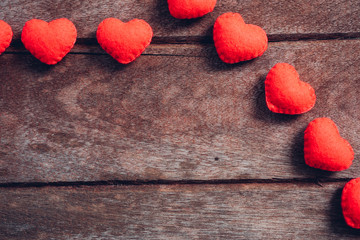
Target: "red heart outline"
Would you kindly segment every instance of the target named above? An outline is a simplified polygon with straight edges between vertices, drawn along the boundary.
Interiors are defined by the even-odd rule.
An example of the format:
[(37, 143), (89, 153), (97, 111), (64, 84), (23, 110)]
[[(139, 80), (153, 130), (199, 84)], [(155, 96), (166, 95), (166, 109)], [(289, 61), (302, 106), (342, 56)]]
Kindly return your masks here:
[(5, 22), (1, 20), (0, 21), (0, 55), (9, 47), (13, 36), (13, 33), (11, 28), (10, 25)]
[(268, 107), (272, 112), (286, 114), (301, 114), (310, 111), (314, 107), (316, 100), (315, 90), (311, 87), (308, 83), (301, 81), (299, 75), (296, 70), (292, 65), (285, 63), (277, 63), (269, 72), (266, 78), (265, 83), (265, 90), (266, 102)]
[(304, 133), (304, 155), (305, 163), (311, 167), (312, 167), (328, 171), (341, 171), (349, 168), (353, 161), (354, 157), (354, 153), (352, 148), (348, 141), (341, 137), (339, 133), (338, 128), (332, 120), (328, 118), (318, 118), (309, 123)]
[(73, 23), (69, 20), (65, 18), (61, 18), (48, 22), (38, 19), (34, 19), (27, 21), (22, 31), (21, 39), (26, 49), (30, 50), (30, 53), (42, 62), (51, 65), (55, 64), (62, 60), (70, 51), (73, 47), (76, 41), (77, 33), (76, 29)]
[(180, 19), (189, 19), (201, 17), (213, 11), (215, 7), (217, 1), (215, 0), (168, 0), (168, 5), (170, 13), (173, 17)]
[(268, 44), (268, 39), (266, 33), (261, 27), (254, 25), (245, 23), (240, 14), (229, 12), (218, 17), (214, 25), (213, 34), (214, 43), (218, 54), (220, 58), (223, 62), (232, 64), (237, 62), (250, 60), (260, 56), (266, 51)]
[(142, 53), (151, 42), (153, 34), (152, 28), (148, 23), (143, 20), (138, 19), (134, 19), (126, 23), (125, 23), (118, 19), (114, 18), (107, 18), (100, 23), (98, 27), (96, 35), (98, 42), (103, 49), (115, 59), (119, 62), (123, 64), (127, 64), (133, 61), (141, 55)]

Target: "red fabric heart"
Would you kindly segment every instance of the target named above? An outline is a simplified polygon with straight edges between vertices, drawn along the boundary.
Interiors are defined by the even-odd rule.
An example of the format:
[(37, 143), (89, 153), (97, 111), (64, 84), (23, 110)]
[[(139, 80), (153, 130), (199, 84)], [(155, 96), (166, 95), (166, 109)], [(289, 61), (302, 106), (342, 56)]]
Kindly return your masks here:
[(115, 59), (119, 62), (123, 64), (127, 64), (133, 61), (141, 55), (141, 54), (150, 43), (152, 39), (153, 33), (151, 26), (143, 20), (135, 19), (125, 23), (118, 19), (114, 18), (107, 18), (100, 23), (97, 30), (97, 40), (101, 47)]
[(278, 63), (270, 70), (266, 78), (265, 83), (265, 89), (266, 101), (268, 108), (272, 111), (276, 113), (291, 114), (299, 114), (304, 113), (310, 110), (314, 107), (316, 101), (316, 97), (314, 89), (307, 83), (301, 81), (297, 72), (294, 67), (286, 63)]
[(311, 122), (308, 126), (305, 131), (304, 138), (304, 153), (305, 163), (311, 167), (329, 171), (340, 171), (349, 168), (352, 163), (354, 157), (354, 153), (352, 148), (348, 141), (347, 141), (340, 136), (338, 129), (334, 122), (328, 118), (317, 118)]
[(49, 23), (38, 19), (34, 19), (27, 21), (22, 31), (21, 39), (26, 49), (28, 49), (32, 55), (33, 55), (42, 62), (51, 65), (55, 64), (62, 60), (72, 48), (76, 42), (77, 32), (75, 27), (73, 23), (69, 20), (65, 18), (60, 18), (62, 19), (57, 19), (50, 22)]
[(1, 20), (0, 21), (0, 55), (8, 48), (11, 42), (13, 34), (11, 27), (5, 22)]
[(186, 19), (197, 18), (203, 16), (208, 13), (213, 11), (216, 4), (216, 0), (168, 0), (168, 4), (170, 13), (173, 17), (180, 19)]
[(236, 63), (242, 61), (246, 61), (261, 56), (266, 51), (268, 43), (268, 39), (264, 30), (258, 26), (250, 24), (245, 24), (245, 23), (240, 14), (229, 12), (218, 17), (214, 25), (213, 33), (213, 37), (216, 49), (220, 59), (226, 63)]
[(360, 178), (355, 178), (357, 179), (353, 179), (347, 183), (343, 189), (341, 199), (341, 204), (343, 215), (347, 224), (351, 227), (353, 228), (360, 229)]

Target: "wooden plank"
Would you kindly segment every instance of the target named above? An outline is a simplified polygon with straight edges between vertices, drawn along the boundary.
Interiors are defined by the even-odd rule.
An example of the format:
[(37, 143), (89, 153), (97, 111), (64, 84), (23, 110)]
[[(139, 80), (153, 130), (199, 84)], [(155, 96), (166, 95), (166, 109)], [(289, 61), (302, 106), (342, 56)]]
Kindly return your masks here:
[(2, 221), (0, 223), (0, 239), (121, 239), (308, 239), (359, 239), (360, 231), (352, 229), (346, 225), (341, 212), (340, 201), (342, 188), (345, 183), (328, 183), (321, 186), (310, 184), (241, 184), (219, 185), (181, 185), (79, 187), (8, 189), (1, 189), (0, 199), (2, 203), (0, 207)]
[[(350, 33), (360, 33), (360, 2), (356, 0), (336, 0), (332, 1), (314, 0), (280, 0), (258, 1), (249, 0), (245, 1), (219, 0), (213, 12), (203, 18), (192, 20), (178, 20), (172, 17), (169, 13), (166, 0), (143, 0), (139, 1), (127, 0), (107, 0), (101, 1), (91, 0), (87, 1), (59, 0), (52, 1), (42, 0), (33, 1), (19, 0), (3, 0), (0, 4), (0, 18), (8, 22), (13, 27), (15, 39), (20, 39), (21, 30), (25, 22), (33, 18), (39, 18), (47, 21), (58, 18), (65, 17), (73, 21), (77, 28), (79, 38), (94, 38), (97, 26), (104, 19), (108, 17), (116, 17), (127, 21), (137, 17), (148, 21), (154, 30), (155, 39), (167, 38), (167, 41), (188, 41), (194, 39), (201, 39), (205, 36), (211, 36), (212, 26), (220, 14), (230, 11), (241, 13), (247, 22), (261, 26), (270, 36), (270, 40), (277, 40), (285, 38), (293, 38), (316, 37), (316, 34), (329, 34), (333, 37), (340, 36), (354, 36)], [(290, 34), (296, 36), (282, 36)]]
[[(28, 54), (5, 54), (0, 57), (0, 77), (1, 81), (0, 112), (1, 139), (0, 148), (0, 182), (39, 182), (125, 180), (192, 180), (237, 179), (348, 178), (358, 177), (360, 167), (358, 151), (360, 147), (359, 135), (360, 131), (358, 107), (360, 103), (357, 85), (359, 81), (360, 40), (341, 41), (287, 42), (272, 43), (264, 56), (253, 61), (235, 65), (222, 64), (212, 46), (188, 45), (153, 49), (155, 54), (142, 56), (132, 64), (125, 66), (120, 65), (108, 55), (71, 54), (56, 66), (45, 66)], [(308, 123), (316, 117), (331, 117), (337, 124), (341, 133), (352, 145), (356, 153), (353, 165), (349, 170), (333, 174), (306, 167), (303, 158), (303, 132)], [(298, 116), (286, 116), (270, 113), (265, 104), (263, 81), (270, 68), (276, 63), (285, 61), (295, 66), (303, 80), (311, 84), (317, 92), (317, 102), (315, 108), (308, 113)]]

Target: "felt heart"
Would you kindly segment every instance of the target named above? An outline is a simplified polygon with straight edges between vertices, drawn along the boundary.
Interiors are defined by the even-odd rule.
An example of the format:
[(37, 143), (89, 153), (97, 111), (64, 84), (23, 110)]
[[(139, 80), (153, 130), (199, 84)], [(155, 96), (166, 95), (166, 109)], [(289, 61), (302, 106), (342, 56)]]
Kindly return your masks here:
[(186, 19), (197, 18), (203, 16), (208, 13), (213, 11), (216, 4), (216, 0), (168, 0), (168, 5), (170, 13), (173, 17), (180, 19)]
[(10, 44), (12, 39), (13, 33), (11, 27), (5, 22), (1, 20), (0, 21), (0, 55), (5, 51), (7, 47), (9, 47)]
[(311, 167), (329, 171), (340, 171), (349, 168), (352, 163), (354, 157), (354, 153), (352, 148), (348, 141), (347, 141), (341, 137), (335, 124), (331, 119), (327, 118), (317, 118), (311, 122), (307, 127), (304, 134), (304, 153), (305, 163)]
[(316, 101), (316, 97), (314, 89), (307, 83), (301, 81), (297, 72), (294, 67), (286, 63), (278, 63), (270, 70), (266, 78), (265, 83), (265, 89), (266, 101), (268, 108), (272, 111), (276, 113), (293, 114), (299, 114), (304, 113), (310, 110), (314, 107)]
[(226, 63), (236, 63), (242, 61), (246, 61), (261, 56), (266, 51), (268, 43), (268, 39), (264, 30), (258, 26), (250, 24), (245, 24), (245, 23), (240, 14), (229, 12), (218, 17), (214, 25), (213, 33), (213, 37), (216, 49), (220, 59)]
[(28, 49), (32, 55), (33, 55), (42, 62), (51, 65), (55, 64), (62, 60), (72, 48), (76, 42), (77, 32), (75, 27), (73, 23), (69, 20), (65, 18), (60, 18), (62, 19), (57, 19), (50, 22), (49, 23), (38, 19), (34, 19), (27, 21), (22, 31), (21, 39), (26, 49)]
[(97, 40), (101, 47), (115, 59), (119, 62), (123, 64), (127, 64), (133, 61), (141, 55), (141, 54), (150, 43), (153, 35), (153, 32), (151, 27), (148, 23), (143, 20), (135, 19), (125, 23), (118, 19), (114, 18), (107, 18), (100, 23), (97, 30), (96, 37), (97, 35)]
[(341, 199), (341, 204), (343, 215), (347, 224), (351, 227), (354, 228), (360, 229), (360, 178), (350, 180), (343, 189)]

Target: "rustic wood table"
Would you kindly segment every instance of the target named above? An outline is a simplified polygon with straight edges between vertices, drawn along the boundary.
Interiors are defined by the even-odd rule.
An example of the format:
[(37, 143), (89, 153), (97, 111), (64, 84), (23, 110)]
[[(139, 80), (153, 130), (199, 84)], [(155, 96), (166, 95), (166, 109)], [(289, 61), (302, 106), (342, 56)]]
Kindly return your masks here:
[[(12, 45), (0, 58), (0, 239), (359, 239), (360, 231), (348, 227), (343, 219), (340, 204), (341, 191), (347, 181), (360, 176), (360, 109), (360, 53), (360, 0), (283, 0), (253, 1), (219, 0), (214, 12), (195, 20), (177, 20), (169, 15), (166, 0), (125, 0), (81, 1), (59, 0), (48, 1), (2, 0), (0, 4), (0, 18), (12, 26), (14, 33)], [(261, 58), (240, 64), (228, 65), (221, 62), (216, 53), (212, 40), (212, 26), (219, 15), (229, 11), (240, 12), (246, 22), (259, 25), (269, 34), (269, 48)], [(310, 168), (303, 161), (303, 132), (309, 122), (318, 117), (329, 117), (338, 125), (341, 135), (351, 143), (355, 152), (355, 160), (350, 169), (335, 174)], [(264, 96), (264, 78), (274, 64), (284, 61), (295, 66), (303, 80), (311, 84), (317, 93), (317, 101), (314, 109), (304, 115), (292, 116), (274, 114), (267, 109)], [(78, 29), (78, 40), (71, 53), (55, 66), (48, 66), (39, 62), (23, 46), (20, 40), (21, 30), (26, 21), (36, 17), (48, 21), (62, 17), (70, 19)], [(97, 45), (95, 34), (98, 24), (107, 17), (115, 17), (126, 21), (136, 18), (144, 19), (154, 28), (153, 42), (140, 58), (126, 66), (117, 63)]]

